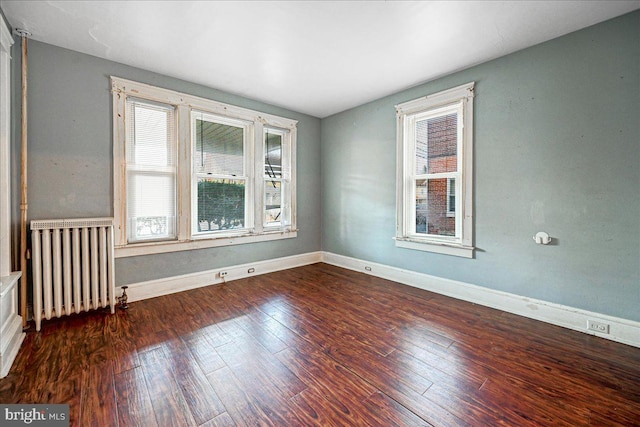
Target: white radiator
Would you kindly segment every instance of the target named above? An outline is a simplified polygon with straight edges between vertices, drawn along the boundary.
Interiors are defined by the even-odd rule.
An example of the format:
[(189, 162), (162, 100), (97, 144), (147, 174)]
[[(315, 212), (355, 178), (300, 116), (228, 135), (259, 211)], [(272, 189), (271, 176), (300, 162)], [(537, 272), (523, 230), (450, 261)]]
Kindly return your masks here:
[(42, 318), (48, 319), (104, 307), (111, 306), (111, 313), (115, 312), (117, 298), (115, 294), (113, 234), (113, 218), (94, 218), (88, 219), (31, 220), (32, 240), (33, 308), (36, 331), (40, 330)]

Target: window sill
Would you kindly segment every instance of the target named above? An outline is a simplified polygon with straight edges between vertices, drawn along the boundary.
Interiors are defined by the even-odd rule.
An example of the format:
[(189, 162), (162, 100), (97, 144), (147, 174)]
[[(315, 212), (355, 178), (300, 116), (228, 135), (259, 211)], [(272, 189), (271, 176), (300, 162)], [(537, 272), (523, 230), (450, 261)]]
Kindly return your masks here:
[(297, 237), (297, 230), (291, 231), (280, 231), (264, 233), (259, 235), (243, 235), (204, 239), (202, 238), (187, 241), (153, 242), (132, 244), (115, 248), (115, 258), (121, 258), (146, 255), (173, 252), (226, 246), (270, 241)]
[(467, 258), (474, 258), (474, 247), (457, 244), (431, 241), (430, 242), (414, 240), (407, 238), (395, 237), (396, 247), (408, 249), (424, 251)]

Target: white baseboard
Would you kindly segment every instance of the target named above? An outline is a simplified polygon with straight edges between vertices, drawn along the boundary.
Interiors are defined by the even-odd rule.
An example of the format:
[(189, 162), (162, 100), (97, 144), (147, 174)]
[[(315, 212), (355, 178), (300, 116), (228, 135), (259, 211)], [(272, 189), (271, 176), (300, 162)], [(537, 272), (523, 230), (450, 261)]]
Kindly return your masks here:
[[(137, 283), (127, 285), (128, 302), (132, 302), (215, 284), (223, 283), (220, 272), (227, 272), (224, 280), (228, 281), (302, 266), (315, 263), (321, 262), (322, 252), (313, 252), (304, 254), (226, 267), (188, 274)], [(116, 295), (121, 295), (122, 291), (121, 286), (117, 286)]]
[[(327, 252), (322, 252), (322, 262), (379, 277), (426, 290), (526, 317), (626, 344), (636, 347), (640, 347), (640, 322), (624, 319), (553, 303), (495, 290), (463, 282), (451, 280), (416, 272), (348, 257)], [(587, 328), (587, 321), (595, 321), (609, 325), (609, 334), (592, 331)]]

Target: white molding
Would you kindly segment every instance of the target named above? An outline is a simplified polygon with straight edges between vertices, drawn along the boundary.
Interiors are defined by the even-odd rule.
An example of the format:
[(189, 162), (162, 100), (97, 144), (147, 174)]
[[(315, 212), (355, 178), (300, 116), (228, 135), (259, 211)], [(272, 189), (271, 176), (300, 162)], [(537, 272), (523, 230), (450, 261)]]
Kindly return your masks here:
[[(132, 302), (211, 285), (219, 284), (224, 282), (293, 268), (321, 262), (322, 257), (321, 252), (312, 252), (304, 254), (249, 263), (218, 268), (210, 270), (137, 283), (127, 285), (128, 302)], [(116, 295), (121, 295), (123, 285), (119, 285), (116, 290)], [(226, 271), (227, 275), (224, 280), (218, 275), (222, 271)], [(255, 269), (250, 274), (249, 269)]]
[(0, 276), (5, 276), (11, 274), (11, 157), (11, 96), (11, 47), (14, 41), (3, 19), (0, 16)]
[(14, 272), (7, 276), (0, 277), (0, 372), (0, 378), (5, 377), (8, 373), (23, 341), (26, 335), (22, 330), (22, 320), (21, 316), (17, 315), (18, 291), (17, 285), (22, 273), (20, 272)]
[[(549, 302), (491, 289), (467, 283), (402, 269), (327, 252), (322, 252), (322, 262), (390, 280), (458, 299), (463, 300), (541, 321), (640, 348), (640, 322), (625, 319)], [(608, 324), (610, 328), (610, 334), (599, 333), (587, 329), (588, 319)]]
[(458, 244), (444, 242), (439, 244), (435, 240), (427, 241), (414, 240), (410, 238), (399, 238), (394, 238), (396, 246), (401, 248), (433, 252), (436, 252), (441, 254), (457, 256), (467, 258), (474, 258), (474, 247), (469, 247)]
[(5, 377), (9, 372), (11, 367), (26, 336), (26, 333), (22, 331), (22, 321), (20, 316), (15, 316), (11, 322), (3, 333), (3, 337), (2, 344), (7, 343), (5, 348), (0, 353), (0, 379)]
[(110, 76), (112, 89), (113, 93), (122, 93), (131, 96), (137, 97), (150, 98), (158, 102), (167, 103), (174, 105), (184, 105), (188, 106), (192, 109), (201, 110), (228, 117), (251, 121), (257, 121), (277, 127), (288, 129), (293, 129), (297, 126), (298, 120), (291, 119), (246, 108), (224, 103), (210, 99), (188, 94), (173, 90), (150, 85), (114, 76)]
[(1, 17), (0, 19), (2, 22), (0, 25), (0, 45), (6, 52), (10, 53), (11, 46), (14, 44), (14, 40), (9, 29), (7, 27), (3, 19)]
[(297, 238), (297, 229), (290, 231), (281, 231), (267, 232), (260, 234), (255, 234), (231, 236), (212, 238), (208, 235), (181, 242), (179, 241), (157, 242), (131, 244), (126, 246), (115, 247), (115, 258), (120, 258), (172, 252), (225, 246), (269, 241), (293, 238)]

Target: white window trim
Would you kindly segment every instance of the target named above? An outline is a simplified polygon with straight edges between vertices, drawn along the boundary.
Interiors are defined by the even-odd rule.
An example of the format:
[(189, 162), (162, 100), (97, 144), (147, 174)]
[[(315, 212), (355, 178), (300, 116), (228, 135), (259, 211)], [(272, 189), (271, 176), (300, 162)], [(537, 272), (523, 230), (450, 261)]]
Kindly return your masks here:
[[(426, 251), (469, 258), (474, 257), (473, 236), (473, 111), (474, 81), (460, 86), (400, 104), (396, 106), (397, 124), (397, 202), (396, 247)], [(461, 167), (460, 198), (456, 198), (456, 212), (460, 214), (456, 227), (461, 226), (459, 238), (454, 239), (429, 235), (424, 237), (409, 233), (411, 216), (413, 215), (409, 208), (411, 198), (415, 199), (414, 190), (415, 185), (410, 177), (409, 169), (413, 163), (409, 154), (413, 152), (414, 143), (408, 128), (409, 121), (418, 114), (457, 103), (462, 102), (462, 152), (458, 154), (458, 162)]]
[[(125, 257), (251, 243), (297, 237), (296, 213), (296, 153), (297, 121), (170, 90), (111, 76), (113, 106), (114, 214), (115, 257)], [(263, 127), (284, 129), (288, 131), (291, 142), (288, 155), (290, 156), (290, 223), (286, 229), (260, 229), (233, 235), (218, 236), (214, 235), (193, 235), (191, 223), (191, 179), (192, 175), (191, 110), (204, 111), (217, 115), (251, 122), (255, 125), (252, 137), (255, 150), (263, 145)], [(166, 241), (142, 242), (127, 244), (126, 219), (126, 133), (125, 124), (126, 100), (129, 96), (176, 106), (178, 145), (178, 186), (177, 190), (178, 232), (178, 240)], [(254, 208), (261, 212), (263, 201), (256, 200)], [(254, 180), (262, 179), (262, 174)]]

